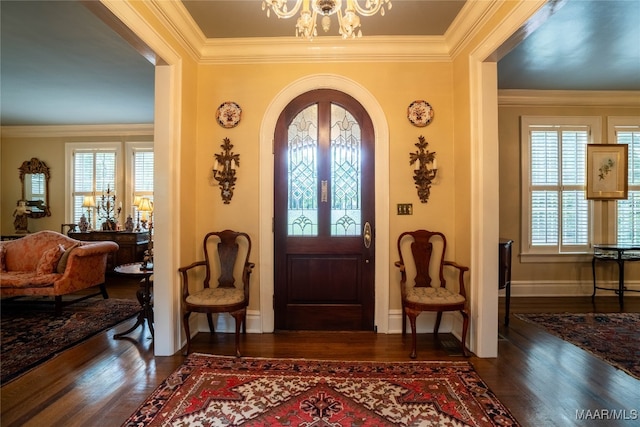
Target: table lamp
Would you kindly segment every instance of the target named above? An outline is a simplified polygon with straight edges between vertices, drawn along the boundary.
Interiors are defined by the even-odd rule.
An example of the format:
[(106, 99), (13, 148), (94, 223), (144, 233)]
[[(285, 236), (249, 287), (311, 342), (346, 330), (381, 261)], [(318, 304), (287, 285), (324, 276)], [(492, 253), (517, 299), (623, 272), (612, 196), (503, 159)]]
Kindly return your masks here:
[(153, 265), (153, 247), (152, 232), (153, 224), (152, 220), (153, 210), (153, 202), (146, 197), (142, 197), (138, 206), (138, 210), (142, 213), (142, 224), (143, 228), (147, 228), (147, 213), (148, 215), (148, 224), (149, 239), (148, 248), (144, 256), (143, 267), (147, 268)]
[(137, 220), (136, 227), (134, 231), (137, 232), (141, 231), (140, 224), (140, 212), (138, 208), (140, 204), (142, 197), (140, 196), (135, 196), (134, 198), (133, 205), (136, 209), (137, 215)]
[(87, 208), (87, 214), (88, 218), (89, 228), (90, 230), (92, 228), (91, 211), (96, 205), (95, 202), (95, 198), (92, 196), (84, 196), (83, 200), (82, 207)]

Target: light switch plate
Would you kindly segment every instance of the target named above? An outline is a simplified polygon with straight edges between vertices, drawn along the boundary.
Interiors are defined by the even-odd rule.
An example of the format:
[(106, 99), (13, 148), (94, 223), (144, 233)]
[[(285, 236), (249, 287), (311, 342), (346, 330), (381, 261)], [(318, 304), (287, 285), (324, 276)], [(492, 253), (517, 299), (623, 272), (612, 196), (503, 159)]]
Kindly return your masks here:
[(413, 213), (413, 208), (411, 203), (403, 203), (401, 204), (397, 204), (397, 215), (412, 215)]

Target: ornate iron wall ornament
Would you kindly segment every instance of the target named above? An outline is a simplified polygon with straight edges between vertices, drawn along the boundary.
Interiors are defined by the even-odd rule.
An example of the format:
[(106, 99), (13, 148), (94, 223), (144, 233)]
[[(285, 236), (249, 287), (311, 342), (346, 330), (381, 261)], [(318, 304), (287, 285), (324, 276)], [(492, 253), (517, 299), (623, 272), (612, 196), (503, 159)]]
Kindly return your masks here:
[(437, 169), (435, 156), (436, 152), (431, 152), (427, 149), (428, 143), (422, 135), (419, 138), (419, 142), (414, 145), (419, 149), (415, 152), (410, 154), (410, 165), (414, 165), (414, 179), (418, 195), (422, 203), (427, 203), (429, 198), (431, 185), (437, 174)]
[(239, 166), (239, 154), (234, 154), (231, 150), (233, 146), (228, 138), (224, 138), (222, 146), (223, 150), (220, 154), (215, 154), (215, 163), (213, 169), (213, 178), (217, 181), (221, 191), (221, 196), (224, 204), (229, 204), (233, 195), (233, 191), (235, 187), (236, 177), (236, 172), (235, 168)]

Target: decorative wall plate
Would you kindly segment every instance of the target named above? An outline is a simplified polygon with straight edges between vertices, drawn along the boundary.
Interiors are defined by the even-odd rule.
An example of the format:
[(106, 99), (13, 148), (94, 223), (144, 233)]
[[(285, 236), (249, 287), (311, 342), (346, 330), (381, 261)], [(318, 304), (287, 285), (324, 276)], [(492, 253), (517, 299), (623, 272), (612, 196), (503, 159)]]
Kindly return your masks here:
[(240, 122), (242, 110), (238, 104), (234, 102), (224, 102), (218, 107), (216, 115), (216, 119), (219, 125), (225, 128), (232, 128), (238, 125), (239, 121)]
[(434, 111), (430, 104), (423, 100), (416, 100), (409, 105), (407, 114), (409, 120), (414, 126), (421, 127), (427, 126), (432, 120), (434, 116)]

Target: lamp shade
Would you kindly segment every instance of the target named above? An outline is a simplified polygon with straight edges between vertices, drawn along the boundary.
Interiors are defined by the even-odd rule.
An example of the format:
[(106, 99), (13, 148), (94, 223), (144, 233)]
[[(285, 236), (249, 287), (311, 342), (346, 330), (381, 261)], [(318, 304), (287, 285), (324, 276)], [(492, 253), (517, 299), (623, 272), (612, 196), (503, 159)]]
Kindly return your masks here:
[(140, 204), (142, 197), (140, 196), (135, 196), (133, 203), (133, 207), (134, 206), (138, 207)]
[(151, 202), (148, 198), (144, 197), (142, 197), (138, 206), (138, 210), (144, 212), (149, 212), (153, 211), (153, 202)]
[(93, 196), (84, 196), (82, 207), (95, 207), (95, 200)]

